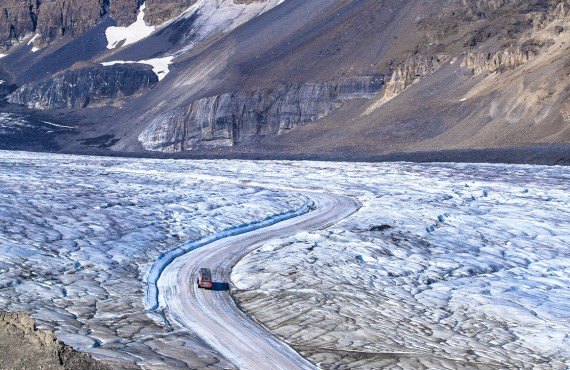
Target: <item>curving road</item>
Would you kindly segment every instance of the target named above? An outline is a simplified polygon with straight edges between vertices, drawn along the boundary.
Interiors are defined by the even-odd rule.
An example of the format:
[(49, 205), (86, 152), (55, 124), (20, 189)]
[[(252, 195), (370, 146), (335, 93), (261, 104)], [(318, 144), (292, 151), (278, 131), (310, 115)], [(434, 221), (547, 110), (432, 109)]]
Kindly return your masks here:
[(169, 320), (196, 333), (222, 355), (240, 369), (306, 369), (315, 367), (283, 342), (271, 334), (237, 308), (227, 291), (214, 291), (198, 289), (195, 282), (199, 267), (208, 267), (212, 270), (214, 282), (230, 282), (231, 269), (242, 257), (270, 239), (281, 238), (300, 232), (328, 227), (356, 211), (359, 207), (358, 201), (338, 194), (306, 193), (315, 202), (316, 209), (305, 214), (267, 227), (239, 235), (222, 239), (187, 253), (177, 258), (164, 269), (158, 282), (160, 307), (165, 307)]

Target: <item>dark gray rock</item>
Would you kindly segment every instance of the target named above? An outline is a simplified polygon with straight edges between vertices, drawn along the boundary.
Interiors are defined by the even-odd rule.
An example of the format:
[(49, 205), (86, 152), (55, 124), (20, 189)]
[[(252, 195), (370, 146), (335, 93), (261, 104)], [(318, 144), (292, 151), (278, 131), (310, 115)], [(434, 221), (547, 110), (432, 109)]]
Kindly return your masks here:
[(244, 92), (226, 93), (197, 100), (188, 107), (166, 113), (156, 118), (138, 138), (147, 150), (170, 152), (178, 152), (197, 147), (220, 146), (231, 146), (241, 142), (250, 141), (265, 135), (280, 134), (288, 131), (298, 126), (312, 122), (324, 117), (344, 101), (359, 98), (371, 98), (381, 90), (383, 85), (383, 76), (367, 76), (340, 80), (334, 83), (324, 82), (295, 85), (287, 84), (273, 90), (260, 90), (252, 92)]
[(137, 64), (119, 64), (111, 66), (97, 65), (79, 69), (68, 70), (41, 81), (24, 85), (17, 90), (7, 98), (10, 103), (18, 104), (37, 109), (67, 109), (103, 106), (123, 98), (132, 96), (152, 87), (158, 82), (158, 78), (150, 66)]
[(2, 100), (6, 98), (7, 96), (8, 95), (12, 93), (17, 89), (17, 85), (11, 84), (2, 83), (1, 85), (0, 83), (0, 100)]

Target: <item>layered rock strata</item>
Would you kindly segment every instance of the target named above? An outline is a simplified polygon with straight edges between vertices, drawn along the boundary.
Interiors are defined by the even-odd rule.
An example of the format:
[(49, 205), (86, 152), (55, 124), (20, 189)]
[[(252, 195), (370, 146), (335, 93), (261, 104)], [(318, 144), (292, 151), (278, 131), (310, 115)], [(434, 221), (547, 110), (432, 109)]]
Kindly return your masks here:
[(265, 135), (280, 134), (301, 125), (315, 121), (327, 115), (340, 104), (347, 100), (361, 98), (371, 98), (383, 88), (383, 76), (368, 76), (343, 80), (334, 83), (322, 82), (297, 85), (283, 85), (274, 90), (260, 90), (252, 92), (242, 92), (227, 93), (198, 100), (183, 109), (175, 110), (155, 118), (149, 126), (140, 134), (139, 139), (143, 146), (148, 150), (168, 152), (176, 152), (202, 146), (229, 146)]
[(18, 104), (37, 109), (64, 109), (94, 107), (116, 102), (121, 99), (132, 96), (150, 88), (158, 82), (158, 78), (149, 65), (133, 64), (118, 64), (111, 66), (104, 66), (98, 65), (77, 69), (68, 70), (41, 81), (22, 86), (7, 98), (10, 103)]

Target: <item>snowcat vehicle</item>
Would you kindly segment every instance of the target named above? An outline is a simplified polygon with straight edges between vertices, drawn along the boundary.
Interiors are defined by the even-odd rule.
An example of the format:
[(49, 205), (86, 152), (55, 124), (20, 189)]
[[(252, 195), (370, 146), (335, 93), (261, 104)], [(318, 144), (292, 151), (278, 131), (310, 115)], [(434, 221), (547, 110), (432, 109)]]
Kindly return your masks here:
[(210, 269), (206, 268), (201, 268), (199, 271), (197, 280), (197, 284), (199, 288), (201, 288), (212, 289), (213, 285), (212, 276)]

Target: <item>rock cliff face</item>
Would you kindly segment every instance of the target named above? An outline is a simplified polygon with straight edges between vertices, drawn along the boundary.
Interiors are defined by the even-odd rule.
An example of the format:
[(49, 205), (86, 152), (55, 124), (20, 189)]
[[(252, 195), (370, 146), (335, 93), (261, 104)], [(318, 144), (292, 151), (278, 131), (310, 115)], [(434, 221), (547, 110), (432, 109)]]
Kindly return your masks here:
[(432, 7), (430, 15), (424, 15), (418, 19), (418, 26), (426, 33), (426, 43), (418, 46), (424, 47), (428, 45), (439, 50), (444, 51), (452, 55), (472, 49), (483, 49), (493, 52), (520, 44), (520, 38), (527, 38), (528, 33), (545, 27), (552, 21), (566, 17), (570, 8), (570, 0), (532, 0), (528, 1), (514, 0), (461, 0), (460, 4), (446, 1)]
[[(467, 120), (479, 131), (491, 121), (472, 112), (486, 108), (482, 101), (492, 94), (496, 103), (518, 84), (530, 91), (531, 78), (524, 77), (540, 69), (565, 71), (563, 47), (568, 44), (570, 0), (435, 0), (431, 1), (365, 0), (220, 0), (94, 0), (4, 0), (0, 6), (0, 43), (5, 49), (34, 35), (34, 47), (51, 46), (33, 54), (27, 47), (12, 48), (0, 62), (0, 77), (8, 84), (24, 85), (8, 96), (8, 101), (37, 109), (72, 109), (79, 121), (93, 123), (98, 136), (113, 138), (111, 150), (175, 152), (221, 146), (275, 147), (274, 140), (284, 149), (282, 138), (294, 137), (294, 132), (307, 132), (312, 126), (323, 126), (322, 130), (337, 130), (349, 136), (335, 151), (362, 150), (364, 138), (369, 138), (371, 150), (408, 150), (421, 147), (414, 142), (431, 139)], [(137, 42), (120, 44), (122, 48), (108, 50), (107, 30), (113, 26), (131, 26), (145, 3), (145, 24), (156, 26), (181, 14), (191, 6), (193, 10)], [(537, 113), (536, 122), (550, 122), (551, 131), (532, 136), (531, 142), (560, 140), (567, 104), (550, 96), (535, 103), (537, 112), (555, 100), (548, 114)], [(164, 60), (160, 83), (148, 68), (132, 64), (109, 67), (76, 67), (101, 63), (148, 61)], [(110, 104), (126, 108), (114, 111), (118, 124), (110, 125), (104, 108)], [(512, 135), (501, 141), (510, 145), (525, 143), (530, 131), (520, 128), (520, 139), (514, 140)], [(95, 130), (81, 129), (77, 143), (89, 142)], [(422, 94), (409, 105), (417, 104), (422, 113), (397, 103)], [(456, 133), (449, 143), (475, 135), (465, 130)], [(131, 27), (116, 30), (120, 35), (136, 30), (138, 23)], [(353, 98), (369, 98), (371, 102), (342, 103)], [(458, 117), (443, 120), (440, 115), (450, 110)], [(497, 128), (504, 124), (500, 114), (492, 116)], [(444, 99), (443, 94), (455, 83), (454, 93)], [(337, 133), (323, 133), (329, 142)], [(553, 95), (566, 92), (562, 85)], [(354, 133), (359, 124), (364, 135)], [(425, 103), (432, 95), (440, 100)], [(399, 114), (413, 111), (414, 117)], [(315, 138), (322, 128), (314, 128)], [(428, 84), (436, 87), (422, 91)]]
[(145, 21), (149, 24), (154, 25), (158, 25), (177, 16), (194, 4), (198, 0), (181, 0), (177, 1), (169, 0), (146, 0), (147, 7), (145, 13)]
[(73, 1), (53, 0), (49, 1), (41, 0), (30, 1), (10, 0), (4, 0), (0, 6), (0, 45), (5, 50), (18, 43), (24, 38), (36, 34), (40, 35), (34, 40), (38, 45), (45, 44), (64, 36), (76, 36), (93, 27), (105, 13), (105, 8), (103, 4), (106, 0), (94, 1)]
[(530, 15), (532, 19), (537, 15), (545, 15), (546, 17), (538, 16), (537, 21), (541, 18), (549, 20), (549, 21), (563, 13), (567, 13), (569, 5), (568, 0), (461, 0), (462, 14), (462, 18), (466, 20), (475, 20), (499, 18), (507, 16), (515, 16), (518, 14), (510, 11), (515, 10), (519, 12), (519, 15)]
[(386, 84), (383, 95), (370, 106), (367, 109), (363, 115), (367, 115), (377, 109), (385, 103), (398, 95), (407, 88), (425, 77), (429, 76), (437, 71), (445, 61), (449, 60), (449, 56), (445, 54), (437, 55), (420, 55), (416, 54), (409, 57), (395, 66), (390, 66), (391, 74), (387, 77)]
[(10, 94), (14, 92), (17, 88), (17, 86), (15, 85), (2, 83), (1, 85), (0, 83), (0, 101), (4, 100)]
[[(44, 46), (64, 36), (77, 37), (92, 28), (106, 16), (110, 16), (120, 26), (125, 26), (135, 22), (138, 10), (145, 0), (33, 0), (26, 1), (16, 0), (3, 0), (0, 6), (0, 50), (6, 50), (18, 43), (25, 38), (35, 34), (40, 35), (34, 39), (34, 44), (38, 46)], [(173, 18), (181, 13), (197, 1), (195, 0), (146, 0), (148, 4), (145, 14), (145, 21), (149, 24), (156, 25)]]
[(450, 58), (446, 55), (433, 55), (429, 56), (421, 55), (415, 55), (408, 58), (394, 68), (389, 80), (387, 81), (384, 96), (386, 100), (393, 98), (415, 82), (422, 78), (430, 75), (437, 71), (443, 62), (444, 62)]
[(383, 76), (370, 76), (343, 80), (333, 83), (309, 83), (298, 85), (284, 85), (274, 90), (263, 90), (252, 92), (227, 93), (198, 100), (194, 102), (186, 109), (177, 110), (156, 118), (139, 136), (139, 140), (147, 150), (170, 152), (176, 152), (204, 146), (229, 146), (266, 135), (281, 134), (298, 126), (315, 121), (327, 115), (343, 101), (360, 98), (371, 98), (381, 90), (383, 85)]
[(519, 31), (520, 35), (516, 38), (513, 37), (508, 46), (504, 46), (496, 50), (496, 46), (490, 46), (469, 50), (462, 61), (462, 66), (471, 69), (474, 75), (496, 72), (500, 73), (512, 70), (521, 66), (540, 55), (544, 50), (553, 45), (564, 31), (564, 27), (560, 21), (567, 17), (570, 13), (570, 2), (566, 0), (558, 1), (543, 1), (528, 5), (527, 11), (539, 9), (543, 11), (533, 13), (527, 19), (528, 26)]
[[(368, 114), (396, 96), (414, 83), (436, 72), (444, 62), (451, 60), (450, 54), (461, 61), (461, 66), (470, 69), (474, 76), (486, 73), (503, 72), (515, 69), (539, 55), (544, 48), (550, 46), (555, 42), (550, 38), (534, 38), (528, 36), (549, 26), (554, 22), (567, 16), (570, 8), (568, 0), (539, 0), (531, 1), (509, 0), (461, 0), (461, 7), (442, 7), (442, 14), (434, 14), (428, 19), (419, 19), (418, 27), (425, 30), (430, 45), (416, 46), (415, 54), (421, 51), (425, 54), (416, 54), (391, 68), (392, 72), (387, 80), (385, 92), (382, 98), (369, 107), (364, 114)], [(563, 26), (552, 27), (554, 38), (563, 31)], [(424, 55), (431, 49), (445, 51), (437, 55)], [(436, 17), (440, 18), (440, 23), (432, 20)], [(471, 28), (470, 32), (462, 31)], [(484, 23), (482, 27), (476, 23)]]
[(468, 52), (461, 65), (470, 69), (471, 69), (474, 75), (479, 75), (485, 73), (503, 72), (514, 69), (524, 64), (539, 54), (539, 50), (533, 49), (523, 50), (519, 48), (509, 48), (507, 49), (495, 52)]
[(68, 70), (42, 81), (22, 86), (7, 98), (10, 103), (24, 105), (30, 108), (39, 109), (64, 109), (94, 107), (116, 102), (120, 99), (132, 96), (155, 85), (158, 81), (158, 77), (148, 65), (121, 65), (105, 66), (98, 65), (79, 69)]
[(268, 135), (282, 134), (298, 126), (316, 121), (326, 116), (344, 101), (359, 98), (371, 99), (383, 91), (382, 99), (369, 110), (377, 109), (380, 105), (396, 96), (417, 81), (434, 73), (449, 59), (448, 55), (416, 55), (406, 58), (403, 62), (391, 67), (389, 76), (363, 77), (348, 79), (335, 83), (310, 83), (299, 85), (284, 85), (275, 90), (263, 90), (252, 92), (227, 93), (194, 101), (188, 109), (182, 109), (158, 117), (140, 134), (139, 139), (145, 149), (154, 151), (177, 152), (205, 146), (230, 146)]

